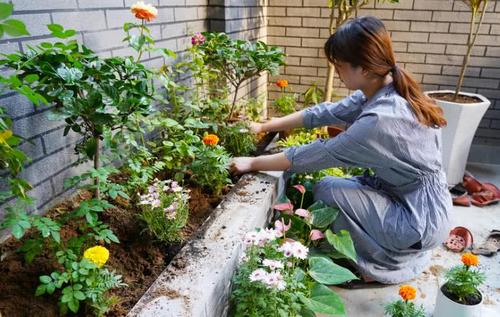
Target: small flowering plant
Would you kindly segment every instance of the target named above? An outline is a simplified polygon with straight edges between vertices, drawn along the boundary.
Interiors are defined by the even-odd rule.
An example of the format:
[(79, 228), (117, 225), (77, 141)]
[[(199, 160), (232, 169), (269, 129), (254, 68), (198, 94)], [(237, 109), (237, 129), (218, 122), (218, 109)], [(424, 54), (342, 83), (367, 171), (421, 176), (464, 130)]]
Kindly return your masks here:
[(190, 197), (189, 190), (182, 187), (176, 181), (170, 180), (160, 181), (156, 179), (153, 184), (149, 186), (146, 193), (138, 196), (140, 199), (139, 204), (142, 208), (141, 218), (146, 224), (149, 232), (158, 239), (165, 242), (175, 242), (181, 240), (181, 229), (186, 225), (189, 214), (189, 207), (188, 202)]
[(442, 288), (444, 294), (451, 299), (461, 304), (476, 304), (480, 302), (482, 297), (478, 289), (478, 288), (485, 280), (485, 274), (476, 268), (479, 264), (479, 260), (477, 256), (471, 253), (463, 253), (461, 260), (464, 265), (455, 266), (448, 271), (445, 276), (446, 281)]
[(218, 144), (219, 140), (219, 136), (212, 134), (208, 134), (203, 137), (203, 144), (194, 150), (194, 159), (190, 167), (192, 175), (191, 180), (198, 185), (207, 189), (216, 195), (220, 195), (223, 189), (226, 185), (231, 183), (229, 176), (229, 167), (230, 155), (225, 148)]
[(280, 88), (281, 91), (279, 99), (278, 97), (274, 102), (273, 105), (277, 112), (283, 115), (287, 115), (292, 113), (296, 111), (296, 107), (298, 95), (293, 93), (288, 93), (286, 90), (289, 85), (288, 81), (285, 79), (281, 79), (276, 82), (276, 86)]
[[(281, 220), (275, 223), (275, 228), (271, 229), (267, 228), (250, 232), (244, 236), (243, 243), (247, 248), (239, 270), (233, 279), (233, 286), (232, 299), (234, 306), (234, 316), (313, 316), (317, 313), (332, 315), (344, 315), (345, 311), (341, 298), (325, 285), (333, 285), (356, 279), (355, 275), (348, 270), (336, 264), (329, 258), (322, 256), (311, 256), (310, 249), (300, 241), (287, 238), (286, 233), (292, 225)], [(262, 296), (263, 292), (267, 296)]]
[(72, 250), (60, 251), (56, 254), (58, 262), (64, 267), (64, 270), (52, 272), (50, 275), (43, 275), (39, 277), (41, 283), (36, 290), (35, 296), (40, 296), (46, 294), (54, 294), (56, 289), (61, 289), (60, 304), (63, 315), (69, 310), (74, 313), (78, 313), (81, 303), (84, 303), (91, 307), (96, 316), (103, 316), (117, 300), (116, 298), (107, 294), (108, 291), (114, 288), (126, 286), (122, 281), (122, 277), (104, 267), (110, 256), (109, 250), (102, 246), (97, 245), (89, 248), (84, 251), (83, 257), (79, 260), (77, 256)]
[(385, 314), (391, 317), (425, 317), (425, 311), (422, 305), (416, 306), (414, 302), (410, 302), (416, 298), (416, 289), (409, 285), (401, 285), (399, 291), (399, 295), (403, 298), (388, 304), (385, 308)]

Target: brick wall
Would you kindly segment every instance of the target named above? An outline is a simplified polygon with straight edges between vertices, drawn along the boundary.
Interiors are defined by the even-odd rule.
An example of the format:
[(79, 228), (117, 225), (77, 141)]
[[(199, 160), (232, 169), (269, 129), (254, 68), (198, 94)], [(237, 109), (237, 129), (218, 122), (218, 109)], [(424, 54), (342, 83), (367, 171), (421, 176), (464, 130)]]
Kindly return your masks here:
[[(13, 0), (15, 12), (12, 17), (25, 21), (31, 36), (19, 38), (5, 38), (0, 41), (0, 52), (9, 53), (24, 49), (29, 45), (53, 40), (45, 25), (52, 23), (62, 24), (65, 28), (72, 28), (78, 31), (77, 38), (104, 57), (131, 55), (136, 53), (122, 42), (124, 35), (122, 28), (124, 22), (133, 22), (134, 18), (128, 9), (136, 0)], [(36, 199), (35, 212), (40, 212), (57, 201), (68, 193), (63, 187), (63, 179), (79, 174), (90, 167), (90, 164), (76, 165), (78, 158), (74, 153), (74, 145), (79, 138), (75, 133), (63, 138), (63, 122), (49, 121), (46, 116), (50, 107), (44, 106), (37, 108), (21, 96), (8, 92), (0, 97), (0, 104), (7, 108), (8, 113), (14, 120), (14, 132), (28, 140), (21, 147), (33, 160), (19, 176), (30, 182), (34, 188), (29, 194)], [(228, 0), (148, 0), (147, 3), (153, 3), (158, 9), (158, 17), (149, 25), (158, 46), (172, 49), (181, 56), (190, 44), (189, 34), (208, 30), (225, 31), (235, 37), (265, 40), (265, 3), (261, 0), (232, 1)], [(266, 89), (267, 76), (249, 84), (241, 90), (241, 96), (260, 93)], [(142, 60), (150, 67), (160, 66), (163, 62), (162, 57), (155, 55), (147, 55)], [(0, 220), (2, 214), (0, 205)]]
[[(373, 15), (381, 18), (391, 33), (398, 63), (412, 72), (425, 90), (444, 89), (454, 89), (462, 61), (462, 56), (465, 52), (469, 17), (468, 9), (462, 1), (438, 0), (401, 0), (399, 4), (376, 4), (372, 1), (366, 8), (360, 10), (359, 15)], [(294, 91), (303, 93), (315, 81), (323, 88), (326, 80), (327, 66), (322, 47), (329, 35), (328, 29), (330, 12), (327, 6), (327, 0), (292, 0), (288, 1), (270, 0), (268, 11), (268, 43), (285, 46), (288, 58), (281, 77), (288, 78)], [(491, 100), (492, 104), (481, 123), (474, 141), (476, 146), (483, 145), (500, 146), (500, 2), (490, 1), (489, 7), (476, 42), (462, 90), (482, 94)], [(339, 96), (344, 96), (349, 93), (336, 77), (334, 92)], [(278, 94), (278, 88), (270, 86), (270, 100), (275, 99)], [(278, 77), (271, 77), (269, 81), (274, 82)]]

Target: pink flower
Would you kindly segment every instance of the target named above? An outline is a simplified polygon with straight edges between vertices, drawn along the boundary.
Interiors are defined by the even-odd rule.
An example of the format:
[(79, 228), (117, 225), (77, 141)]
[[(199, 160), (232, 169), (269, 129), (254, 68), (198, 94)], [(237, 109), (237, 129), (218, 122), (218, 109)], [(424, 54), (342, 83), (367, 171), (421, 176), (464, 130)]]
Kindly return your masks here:
[(250, 281), (254, 282), (257, 281), (263, 281), (267, 279), (268, 273), (263, 269), (257, 269), (251, 273), (249, 277)]
[(308, 210), (304, 209), (299, 209), (295, 210), (295, 215), (297, 215), (306, 219), (309, 219), (311, 216), (310, 212)]
[(306, 190), (304, 186), (299, 184), (300, 185), (295, 185), (292, 187), (296, 189), (302, 194), (303, 194), (307, 191)]
[(191, 39), (192, 45), (200, 45), (204, 43), (205, 43), (206, 40), (204, 36), (200, 33), (196, 33)]
[(291, 215), (293, 214), (293, 210), (294, 206), (289, 202), (285, 203), (283, 203), (274, 205), (273, 207), (274, 209), (282, 212), (285, 214)]
[(262, 262), (263, 265), (270, 268), (272, 270), (283, 268), (284, 266), (282, 262), (276, 260), (264, 259)]
[(288, 231), (291, 227), (291, 221), (290, 219), (288, 224), (285, 224), (283, 217), (281, 220), (276, 220), (275, 223), (275, 229), (279, 235), (278, 237), (282, 237), (284, 233)]
[(311, 231), (309, 236), (312, 241), (323, 239), (326, 236), (319, 230), (315, 229), (311, 230)]

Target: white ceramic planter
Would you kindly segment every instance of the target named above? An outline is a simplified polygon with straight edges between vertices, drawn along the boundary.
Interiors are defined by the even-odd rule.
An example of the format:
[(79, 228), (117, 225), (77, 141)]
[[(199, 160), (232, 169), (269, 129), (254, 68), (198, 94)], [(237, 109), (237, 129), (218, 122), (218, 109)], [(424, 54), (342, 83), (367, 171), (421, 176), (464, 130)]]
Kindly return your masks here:
[[(449, 124), (442, 129), (442, 162), (447, 177), (447, 181), (450, 186), (454, 186), (462, 181), (472, 141), (480, 121), (490, 105), (490, 101), (482, 95), (470, 93), (461, 93), (459, 94), (479, 98), (482, 102), (468, 104), (464, 104), (434, 99), (439, 106), (443, 109), (445, 117)], [(451, 90), (441, 90), (439, 91), (429, 91), (425, 92), (427, 95), (435, 93), (455, 93)]]
[(436, 317), (481, 317), (482, 315), (483, 297), (481, 293), (481, 302), (475, 305), (465, 305), (457, 303), (448, 298), (442, 291), (440, 286), (438, 292), (435, 309), (433, 316)]

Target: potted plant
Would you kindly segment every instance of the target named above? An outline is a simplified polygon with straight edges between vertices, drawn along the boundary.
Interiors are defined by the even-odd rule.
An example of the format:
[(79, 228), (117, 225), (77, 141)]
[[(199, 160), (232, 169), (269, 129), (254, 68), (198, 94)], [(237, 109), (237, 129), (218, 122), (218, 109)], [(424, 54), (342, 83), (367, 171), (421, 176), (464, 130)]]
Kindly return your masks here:
[(409, 285), (402, 285), (399, 290), (399, 294), (403, 300), (400, 299), (389, 304), (385, 308), (385, 315), (392, 317), (425, 317), (425, 311), (422, 305), (416, 306), (411, 300), (415, 299), (416, 295), (416, 289)]
[(465, 72), (469, 63), (471, 52), (473, 48), (487, 8), (489, 0), (462, 0), (469, 6), (471, 13), (469, 37), (466, 44), (467, 50), (464, 56), (461, 70), (455, 90), (428, 91), (426, 94), (435, 100), (438, 105), (443, 109), (444, 115), (448, 123), (442, 132), (442, 150), (443, 164), (447, 177), (448, 184), (452, 186), (462, 181), (468, 156), (473, 138), (480, 122), (483, 116), (491, 104), (489, 100), (480, 94), (468, 93), (460, 91), (463, 84)]
[(435, 307), (434, 316), (445, 317), (477, 317), (481, 316), (481, 309), (483, 301), (483, 297), (478, 287), (484, 282), (485, 278), (484, 274), (475, 268), (479, 263), (478, 257), (470, 253), (465, 253), (462, 257), (463, 264), (452, 268), (445, 274), (446, 282), (439, 288)]

